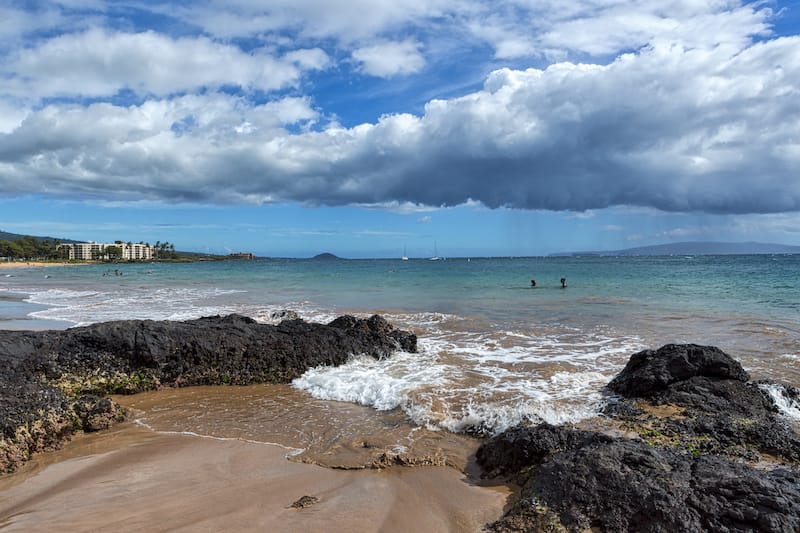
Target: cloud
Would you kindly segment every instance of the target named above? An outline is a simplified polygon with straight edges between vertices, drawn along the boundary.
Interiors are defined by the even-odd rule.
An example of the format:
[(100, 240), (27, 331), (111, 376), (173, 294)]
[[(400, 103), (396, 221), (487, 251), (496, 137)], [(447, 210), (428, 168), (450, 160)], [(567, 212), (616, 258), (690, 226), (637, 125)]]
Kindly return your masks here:
[(314, 48), (310, 49), (304, 49), (294, 50), (286, 54), (283, 58), (304, 69), (311, 70), (320, 70), (326, 68), (330, 65), (331, 61), (327, 53), (323, 50), (319, 48)]
[[(200, 26), (206, 34), (174, 36), (158, 32), (95, 26), (86, 30), (63, 4), (41, 27), (20, 10), (10, 11), (22, 26), (17, 35), (38, 34), (37, 38), (3, 51), (0, 78), (0, 195), (35, 194), (104, 200), (215, 203), (294, 202), (313, 205), (351, 205), (415, 212), (473, 202), (484, 206), (586, 212), (611, 206), (635, 206), (672, 212), (771, 213), (800, 210), (800, 108), (800, 36), (771, 36), (769, 21), (775, 15), (761, 3), (582, 0), (567, 4), (510, 0), (491, 4), (470, 0), (362, 0), (337, 6), (315, 0), (222, 3), (212, 0), (176, 14), (182, 24)], [(313, 95), (314, 86), (326, 80), (306, 80), (309, 70), (333, 69), (349, 83), (355, 68), (397, 93), (429, 64), (428, 54), (446, 54), (449, 40), (470, 39), (468, 46), (490, 45), (496, 59), (533, 58), (536, 68), (498, 68), (487, 75), (482, 87), (457, 97), (432, 99), (412, 113), (387, 113), (351, 128), (331, 123)], [(49, 33), (59, 24), (68, 28), (59, 36)], [(94, 17), (114, 19), (97, 6)], [(13, 35), (14, 29), (0, 22), (0, 32)], [(136, 98), (117, 98), (129, 90)]]
[(431, 216), (423, 216), (416, 221), (419, 223), (423, 223), (421, 224), (429, 223), (433, 220)]
[[(69, 21), (56, 6), (43, 7), (37, 10), (26, 10), (8, 0), (0, 1), (0, 43), (5, 42), (12, 43), (26, 35), (36, 32), (49, 30), (63, 25)], [(79, 20), (73, 20), (72, 24), (78, 24)]]
[(732, 230), (738, 234), (751, 236), (754, 240), (762, 240), (764, 235), (769, 235), (774, 236), (779, 239), (794, 239), (800, 232), (800, 213), (782, 213), (778, 214), (758, 215), (750, 215), (737, 218), (728, 222), (727, 229)]
[(741, 46), (749, 40), (749, 36), (768, 33), (767, 19), (772, 16), (772, 10), (756, 4), (740, 4), (736, 2), (703, 2), (699, 1), (677, 2), (666, 0), (650, 0), (631, 3), (614, 0), (583, 0), (573, 6), (574, 16), (562, 18), (556, 15), (537, 39), (542, 47), (578, 51), (595, 56), (614, 54), (621, 50), (634, 50), (652, 43), (682, 43), (687, 47), (711, 47), (721, 43)]
[(0, 99), (0, 134), (5, 133), (9, 133), (18, 128), (30, 111), (19, 101), (6, 100)]
[(389, 202), (367, 203), (355, 203), (354, 206), (364, 209), (385, 211), (405, 215), (436, 211), (440, 208), (435, 206), (430, 206), (409, 202), (387, 201)]
[(697, 226), (693, 227), (684, 227), (674, 228), (657, 233), (655, 237), (661, 239), (672, 241), (673, 240), (683, 240), (693, 238), (698, 238), (702, 236), (707, 237), (711, 236), (716, 233), (709, 228), (704, 226)]
[(521, 0), (488, 4), (479, 2), (472, 3), (471, 16), (462, 17), (466, 29), (475, 37), (492, 46), (497, 58), (541, 57), (550, 60), (566, 59), (570, 55), (587, 55), (591, 57), (608, 57), (623, 51), (637, 50), (654, 42), (683, 43), (689, 47), (714, 46), (720, 43), (744, 44), (753, 35), (765, 35), (769, 33), (768, 20), (775, 14), (762, 4), (743, 4), (729, 1), (719, 2), (654, 0), (626, 2), (615, 0), (577, 0), (568, 3), (544, 2), (526, 2)]
[(420, 44), (410, 40), (399, 42), (386, 42), (356, 49), (352, 55), (355, 60), (361, 64), (362, 71), (370, 75), (385, 78), (390, 78), (394, 76), (410, 74), (420, 71), (425, 66), (425, 60), (419, 50)]
[(204, 2), (195, 2), (189, 7), (173, 10), (177, 15), (203, 28), (205, 32), (222, 38), (244, 37), (289, 30), (298, 34), (302, 38), (333, 38), (346, 42), (372, 38), (389, 29), (422, 22), (427, 19), (440, 16), (458, 7), (463, 2), (450, 0), (351, 0), (347, 2), (329, 2), (322, 0), (272, 0), (268, 2), (257, 0), (239, 0), (234, 3), (224, 0), (208, 0)]
[[(282, 128), (286, 121), (314, 118), (315, 114), (303, 99), (258, 106), (229, 97), (209, 96), (154, 101), (128, 108), (99, 103), (85, 108), (52, 105), (29, 115), (19, 128), (0, 137), (0, 165), (12, 191), (88, 192), (214, 202), (252, 202), (287, 201), (333, 205), (395, 202), (439, 206), (457, 205), (472, 199), (490, 207), (584, 211), (616, 205), (646, 206), (668, 211), (702, 211), (718, 213), (800, 211), (800, 184), (795, 175), (800, 162), (800, 111), (796, 105), (800, 75), (800, 37), (786, 37), (759, 42), (740, 49), (730, 46), (701, 49), (653, 45), (637, 54), (625, 54), (608, 65), (558, 63), (544, 69), (496, 70), (487, 79), (482, 90), (458, 98), (429, 101), (422, 115), (398, 114), (352, 128), (334, 127), (294, 134)], [(171, 125), (189, 114), (195, 118), (189, 136), (176, 137)]]
[(359, 230), (351, 232), (353, 235), (359, 237), (367, 237), (372, 238), (376, 237), (385, 238), (404, 237), (408, 237), (413, 235), (407, 232), (392, 231), (378, 230)]
[(170, 13), (202, 28), (205, 33), (225, 40), (291, 34), (300, 39), (334, 39), (341, 47), (350, 48), (352, 44), (411, 33), (433, 37), (447, 33), (461, 41), (468, 35), (491, 46), (497, 58), (505, 59), (534, 56), (552, 58), (574, 53), (601, 56), (613, 55), (621, 50), (635, 50), (656, 40), (681, 41), (690, 46), (703, 46), (723, 42), (740, 42), (748, 36), (768, 33), (768, 20), (775, 15), (766, 3), (744, 3), (734, 0), (710, 2), (697, 0), (678, 2), (667, 0), (575, 0), (569, 3), (522, 0), (356, 0), (334, 3), (317, 0), (239, 0), (233, 3), (221, 0), (192, 3), (191, 7), (171, 8)]
[(17, 51), (0, 70), (5, 79), (0, 86), (0, 92), (19, 96), (59, 97), (70, 96), (95, 97), (112, 96), (124, 89), (144, 95), (165, 95), (210, 87), (217, 88), (226, 85), (236, 86), (249, 90), (273, 90), (296, 84), (301, 74), (301, 67), (321, 68), (325, 62), (321, 53), (307, 50), (296, 51), (288, 55), (286, 61), (274, 57), (262, 48), (247, 54), (235, 46), (215, 42), (205, 37), (172, 38), (150, 31), (139, 33), (118, 33), (97, 28), (80, 33), (62, 35), (42, 42), (37, 46)]

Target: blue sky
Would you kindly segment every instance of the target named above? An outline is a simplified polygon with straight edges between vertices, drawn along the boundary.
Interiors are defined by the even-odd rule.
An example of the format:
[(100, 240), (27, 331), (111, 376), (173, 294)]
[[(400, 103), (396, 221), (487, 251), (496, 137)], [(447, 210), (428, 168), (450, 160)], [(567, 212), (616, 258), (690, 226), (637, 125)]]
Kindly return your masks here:
[(539, 0), (352, 0), (339, 4), (317, 0), (210, 0), (193, 2), (69, 0), (58, 2), (0, 0), (0, 230), (85, 240), (171, 241), (181, 250), (302, 257), (325, 251), (354, 257), (430, 256), (436, 246), (443, 256), (534, 255), (580, 250), (605, 250), (689, 240), (760, 241), (800, 245), (800, 4), (793, 2), (577, 0), (569, 3)]

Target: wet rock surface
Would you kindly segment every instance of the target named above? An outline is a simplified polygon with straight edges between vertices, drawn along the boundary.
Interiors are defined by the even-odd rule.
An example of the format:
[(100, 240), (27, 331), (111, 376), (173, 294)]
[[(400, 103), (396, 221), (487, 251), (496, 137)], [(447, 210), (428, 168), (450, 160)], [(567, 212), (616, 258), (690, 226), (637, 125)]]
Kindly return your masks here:
[[(660, 441), (681, 447), (695, 454), (714, 453), (756, 462), (762, 454), (769, 454), (793, 463), (800, 463), (800, 440), (785, 419), (780, 414), (775, 402), (764, 390), (764, 383), (749, 382), (747, 374), (735, 360), (717, 348), (692, 345), (667, 345), (656, 351), (647, 350), (633, 355), (623, 371), (609, 383), (608, 388), (621, 396), (621, 400), (610, 403), (605, 413), (624, 422), (624, 428), (636, 431), (644, 440), (655, 444)], [(632, 412), (639, 406), (672, 406), (678, 409), (672, 417), (657, 417), (643, 410), (639, 415)], [(656, 367), (661, 374), (657, 381), (648, 381), (648, 367)], [(789, 397), (798, 393), (796, 388), (773, 384)], [(641, 386), (644, 381), (654, 383), (652, 388), (646, 389)], [(663, 374), (661, 369), (673, 369)]]
[(671, 385), (697, 377), (703, 377), (727, 381), (736, 381), (747, 382), (750, 378), (739, 362), (735, 360), (716, 347), (690, 344), (668, 344), (657, 350), (644, 350), (632, 355), (625, 367), (609, 384), (608, 388), (626, 397), (643, 397), (652, 398), (670, 390)]
[[(489, 527), (496, 531), (635, 531), (658, 532), (685, 531), (800, 531), (800, 440), (764, 389), (765, 383), (751, 383), (740, 364), (717, 348), (694, 345), (668, 345), (658, 350), (648, 350), (633, 355), (627, 366), (607, 387), (615, 395), (606, 410), (608, 427), (631, 438), (546, 424), (516, 426), (485, 442), (476, 456), (487, 475), (504, 475), (522, 486), (520, 498), (502, 519)], [(788, 400), (799, 397), (796, 388), (769, 384), (782, 390)]]
[(327, 325), (289, 318), (276, 325), (262, 324), (241, 315), (203, 318), (184, 322), (154, 321), (117, 321), (59, 331), (0, 331), (0, 473), (11, 472), (33, 452), (57, 447), (76, 430), (94, 431), (106, 428), (124, 417), (119, 406), (103, 396), (114, 393), (133, 393), (165, 386), (224, 384), (283, 383), (291, 381), (311, 367), (343, 364), (353, 355), (367, 355), (377, 358), (385, 357), (397, 350), (416, 352), (416, 335), (398, 330), (377, 314), (365, 320), (343, 315)]

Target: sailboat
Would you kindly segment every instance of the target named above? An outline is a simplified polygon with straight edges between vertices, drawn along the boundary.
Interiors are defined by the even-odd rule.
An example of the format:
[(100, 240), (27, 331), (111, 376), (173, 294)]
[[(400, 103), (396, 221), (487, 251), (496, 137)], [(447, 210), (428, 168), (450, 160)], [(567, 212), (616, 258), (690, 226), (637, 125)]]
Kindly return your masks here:
[(408, 258), (406, 252), (406, 248), (404, 245), (404, 249), (403, 254), (401, 258), (402, 261), (408, 261)]
[(437, 246), (435, 242), (434, 247), (434, 253), (433, 257), (430, 258), (431, 261), (437, 261), (442, 259), (438, 256)]

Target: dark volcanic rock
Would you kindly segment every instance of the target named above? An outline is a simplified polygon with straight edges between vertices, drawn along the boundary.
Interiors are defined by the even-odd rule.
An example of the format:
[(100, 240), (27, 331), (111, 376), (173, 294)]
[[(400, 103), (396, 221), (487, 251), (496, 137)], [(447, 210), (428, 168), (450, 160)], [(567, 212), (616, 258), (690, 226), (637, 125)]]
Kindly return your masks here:
[(526, 425), (517, 426), (509, 429), (493, 438), (490, 446), (482, 446), (477, 452), (476, 457), (487, 474), (492, 476), (503, 475), (513, 475), (533, 465), (539, 465), (548, 457), (557, 452), (578, 447), (596, 441), (608, 442), (611, 438), (594, 432), (582, 431), (564, 427), (559, 427), (544, 423), (536, 426)]
[[(638, 434), (639, 439), (623, 439), (597, 433), (547, 425), (514, 427), (490, 439), (479, 448), (477, 458), (487, 474), (509, 476), (522, 486), (520, 499), (501, 520), (491, 526), (495, 531), (583, 531), (587, 530), (663, 532), (680, 531), (800, 531), (800, 439), (778, 411), (766, 388), (790, 403), (798, 395), (797, 388), (750, 382), (740, 364), (716, 348), (693, 345), (669, 345), (657, 350), (637, 353), (607, 388), (619, 394), (605, 411), (622, 430)], [(756, 468), (741, 460), (773, 462), (771, 468)]]
[(28, 460), (33, 452), (58, 448), (74, 431), (74, 417), (68, 401), (60, 390), (43, 384), (31, 377), (22, 376), (10, 369), (1, 369), (0, 374), (0, 474), (15, 470), (19, 464)]
[(155, 321), (117, 321), (59, 331), (0, 331), (0, 473), (11, 471), (32, 452), (58, 446), (76, 427), (89, 431), (105, 428), (122, 417), (119, 406), (100, 396), (111, 393), (134, 393), (164, 385), (179, 386), (202, 384), (244, 384), (262, 382), (287, 382), (314, 366), (343, 364), (350, 356), (363, 354), (378, 358), (385, 357), (397, 350), (416, 352), (416, 335), (395, 329), (379, 315), (364, 319), (343, 316), (327, 325), (308, 323), (298, 319), (284, 320), (278, 325), (261, 324), (240, 315), (204, 318), (183, 322)]
[[(747, 374), (738, 362), (717, 348), (697, 345), (667, 345), (656, 351), (646, 350), (633, 355), (624, 369), (609, 383), (608, 388), (627, 398), (610, 406), (606, 412), (626, 422), (628, 428), (638, 432), (650, 443), (678, 445), (694, 452), (711, 452), (757, 461), (759, 452), (774, 455), (791, 462), (800, 462), (800, 440), (786, 421), (779, 414), (774, 401), (759, 384), (747, 382)], [(636, 413), (632, 401), (639, 401), (639, 405), (672, 405), (683, 409), (681, 417), (655, 417), (643, 411)], [(782, 387), (787, 395), (791, 395), (794, 388)]]
[(478, 460), (485, 469), (498, 470), (493, 461), (500, 459), (511, 448), (534, 450), (528, 462), (504, 463), (501, 469), (516, 470), (513, 474), (522, 485), (520, 500), (503, 519), (492, 525), (494, 531), (540, 531), (542, 522), (551, 524), (550, 530), (584, 531), (593, 528), (609, 532), (773, 531), (777, 532), (798, 531), (800, 527), (800, 471), (782, 468), (766, 471), (713, 455), (695, 457), (672, 449), (649, 446), (642, 441), (616, 438), (589, 432), (543, 425), (538, 427), (516, 428), (484, 443), (478, 453)]
[[(416, 351), (416, 335), (393, 329), (382, 317), (374, 316), (368, 319), (340, 318), (328, 325), (309, 323), (299, 320), (284, 320), (279, 325), (260, 324), (247, 317), (232, 315), (223, 317), (209, 317), (183, 322), (155, 321), (114, 321), (61, 331), (31, 332), (0, 332), (0, 367), (10, 367), (29, 375), (43, 374), (49, 382), (70, 379), (81, 393), (130, 392), (152, 388), (155, 383), (173, 385), (272, 382), (288, 382), (313, 366), (342, 364), (353, 354), (364, 354), (378, 358), (387, 356), (396, 350)], [(86, 379), (83, 384), (75, 376)]]
[(122, 408), (115, 402), (108, 398), (103, 398), (92, 395), (84, 395), (73, 402), (73, 409), (80, 423), (80, 429), (87, 432), (97, 431), (111, 427), (114, 424), (123, 420), (125, 416)]
[(750, 378), (739, 363), (716, 347), (702, 346), (692, 344), (682, 345), (668, 344), (657, 350), (645, 350), (632, 355), (625, 367), (608, 385), (609, 389), (624, 396), (650, 397), (665, 389), (671, 384), (695, 377), (703, 377), (747, 382)]

